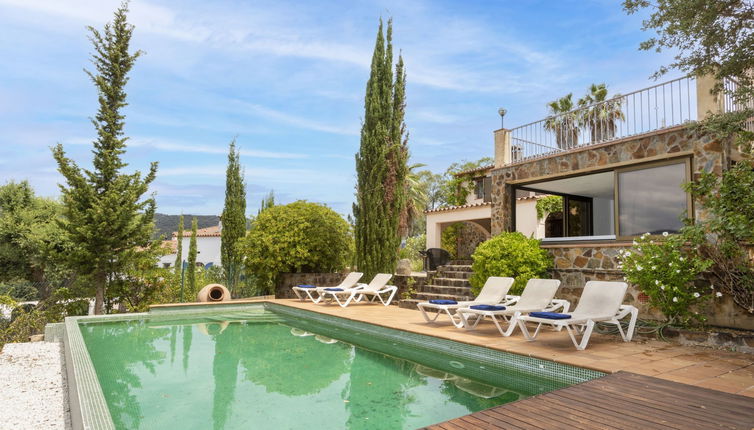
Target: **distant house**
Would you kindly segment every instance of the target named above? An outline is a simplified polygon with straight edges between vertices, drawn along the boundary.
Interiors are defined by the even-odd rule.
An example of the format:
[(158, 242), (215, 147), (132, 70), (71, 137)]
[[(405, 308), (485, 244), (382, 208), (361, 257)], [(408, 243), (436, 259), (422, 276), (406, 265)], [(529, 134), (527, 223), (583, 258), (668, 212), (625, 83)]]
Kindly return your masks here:
[[(221, 265), (221, 224), (197, 230), (197, 254), (196, 263), (205, 266), (209, 264), (218, 266)], [(177, 239), (177, 232), (172, 232), (172, 240), (163, 241), (163, 246), (171, 250), (171, 253), (160, 258), (159, 265), (166, 268), (173, 267), (176, 259), (178, 242)], [(182, 243), (182, 261), (188, 261), (189, 244), (192, 232), (189, 230), (184, 232)]]

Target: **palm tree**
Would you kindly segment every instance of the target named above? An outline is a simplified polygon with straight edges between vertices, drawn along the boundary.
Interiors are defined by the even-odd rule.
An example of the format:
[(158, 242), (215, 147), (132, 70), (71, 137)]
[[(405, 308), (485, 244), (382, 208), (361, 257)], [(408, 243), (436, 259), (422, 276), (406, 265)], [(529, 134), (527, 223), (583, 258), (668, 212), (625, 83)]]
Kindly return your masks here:
[(567, 149), (572, 148), (578, 145), (579, 122), (575, 112), (572, 112), (575, 106), (572, 97), (572, 93), (569, 94), (559, 99), (552, 101), (547, 105), (550, 111), (551, 116), (546, 119), (544, 125), (545, 130), (555, 131), (557, 147), (561, 149)]
[(608, 91), (605, 83), (593, 84), (589, 87), (587, 94), (578, 101), (579, 108), (584, 108), (579, 119), (581, 125), (590, 127), (591, 143), (609, 140), (615, 137), (616, 133), (616, 122), (625, 120), (625, 116), (621, 109), (622, 105), (623, 99), (619, 94), (608, 100)]
[(408, 236), (414, 221), (420, 217), (427, 204), (428, 199), (427, 190), (427, 183), (422, 178), (422, 174), (416, 170), (425, 166), (426, 164), (416, 163), (408, 166), (408, 171), (405, 182), (406, 202), (400, 217), (399, 226), (401, 237)]

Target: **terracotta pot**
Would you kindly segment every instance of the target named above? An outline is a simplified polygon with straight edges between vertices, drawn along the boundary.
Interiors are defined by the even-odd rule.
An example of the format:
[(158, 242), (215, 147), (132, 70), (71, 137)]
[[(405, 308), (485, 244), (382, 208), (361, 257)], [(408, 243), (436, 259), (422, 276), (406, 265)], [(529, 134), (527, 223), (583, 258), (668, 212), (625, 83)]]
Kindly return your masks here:
[(202, 288), (197, 295), (197, 302), (219, 302), (228, 301), (231, 299), (230, 294), (227, 288), (220, 284), (209, 284)]

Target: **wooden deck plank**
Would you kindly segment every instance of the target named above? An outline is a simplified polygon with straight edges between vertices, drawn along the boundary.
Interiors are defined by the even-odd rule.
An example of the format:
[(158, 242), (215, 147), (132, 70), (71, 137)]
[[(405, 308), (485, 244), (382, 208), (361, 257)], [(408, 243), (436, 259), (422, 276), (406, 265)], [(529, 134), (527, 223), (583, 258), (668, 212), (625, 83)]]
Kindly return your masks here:
[[(478, 428), (508, 429), (525, 428), (567, 428), (584, 430), (617, 428), (668, 429), (705, 429), (716, 428), (749, 430), (754, 428), (754, 399), (737, 395), (626, 372), (619, 372), (602, 378), (510, 403), (446, 422), (453, 423), (464, 429), (474, 425)], [(445, 422), (427, 428), (441, 430)]]

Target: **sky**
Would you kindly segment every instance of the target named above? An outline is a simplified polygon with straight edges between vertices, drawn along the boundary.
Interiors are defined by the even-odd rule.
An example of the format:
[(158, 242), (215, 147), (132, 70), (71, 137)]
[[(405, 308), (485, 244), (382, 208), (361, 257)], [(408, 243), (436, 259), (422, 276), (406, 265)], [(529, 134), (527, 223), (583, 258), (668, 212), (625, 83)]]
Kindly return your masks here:
[[(354, 197), (355, 169), (354, 154), (358, 151), (364, 92), (379, 19), (394, 18), (394, 51), (403, 55), (407, 71), (407, 120), (411, 161), (440, 174), (453, 162), (493, 156), (493, 131), (502, 125), (497, 108), (506, 107), (505, 127), (510, 128), (547, 117), (546, 103), (572, 91), (578, 99), (591, 83), (605, 82), (611, 92), (625, 93), (652, 85), (651, 74), (672, 59), (668, 54), (639, 51), (637, 45), (651, 35), (641, 30), (642, 15), (625, 16), (618, 1), (597, 0), (435, 1), (330, 1), (132, 0), (129, 21), (136, 26), (131, 45), (146, 52), (135, 63), (127, 89), (129, 106), (125, 109), (128, 171), (146, 171), (151, 161), (159, 162), (158, 174), (151, 190), (156, 196), (159, 213), (218, 214), (222, 211), (228, 146), (234, 137), (240, 147), (247, 185), (247, 213), (255, 213), (263, 196), (273, 189), (280, 204), (302, 199), (323, 203), (344, 215), (350, 213)], [(92, 49), (86, 26), (102, 27), (110, 19), (120, 0), (0, 0), (0, 184), (28, 179), (40, 196), (57, 197), (62, 181), (49, 147), (61, 142), (69, 156), (83, 167), (90, 166), (94, 128), (89, 120), (97, 111), (97, 95), (85, 72)]]

